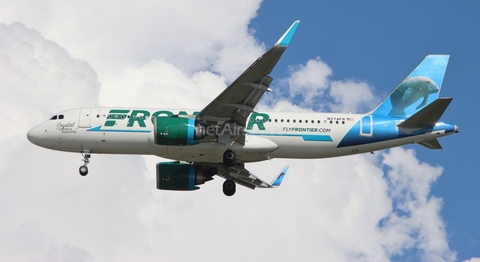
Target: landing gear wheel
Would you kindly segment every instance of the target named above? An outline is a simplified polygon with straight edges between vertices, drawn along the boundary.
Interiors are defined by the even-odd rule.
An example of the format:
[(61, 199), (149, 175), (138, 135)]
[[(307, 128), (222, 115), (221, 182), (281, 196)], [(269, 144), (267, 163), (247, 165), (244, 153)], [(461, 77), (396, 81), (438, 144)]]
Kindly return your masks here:
[(236, 162), (236, 156), (235, 152), (229, 149), (225, 151), (223, 155), (223, 163), (227, 166), (234, 166)]
[(236, 190), (236, 185), (234, 181), (230, 179), (227, 179), (223, 184), (223, 191), (226, 196), (231, 196), (235, 194)]
[(90, 150), (84, 150), (79, 153), (81, 153), (83, 157), (82, 161), (84, 162), (84, 165), (80, 166), (79, 171), (80, 175), (85, 176), (88, 174), (88, 168), (87, 166), (90, 161), (90, 159), (91, 155)]
[(86, 165), (82, 165), (81, 167), (80, 165), (79, 171), (80, 175), (85, 176), (88, 174), (88, 167)]

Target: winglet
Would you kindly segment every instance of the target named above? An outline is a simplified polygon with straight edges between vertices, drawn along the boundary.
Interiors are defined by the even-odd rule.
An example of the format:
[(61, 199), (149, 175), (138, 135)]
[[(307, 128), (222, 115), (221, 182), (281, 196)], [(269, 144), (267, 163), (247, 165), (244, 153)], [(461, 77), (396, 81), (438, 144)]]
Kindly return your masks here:
[(275, 46), (288, 46), (300, 22), (300, 20), (296, 20), (291, 26), (282, 36), (276, 43)]
[(273, 181), (269, 184), (273, 187), (278, 187), (282, 183), (283, 179), (285, 176), (289, 168), (289, 166), (286, 166), (277, 176), (277, 177), (273, 179)]

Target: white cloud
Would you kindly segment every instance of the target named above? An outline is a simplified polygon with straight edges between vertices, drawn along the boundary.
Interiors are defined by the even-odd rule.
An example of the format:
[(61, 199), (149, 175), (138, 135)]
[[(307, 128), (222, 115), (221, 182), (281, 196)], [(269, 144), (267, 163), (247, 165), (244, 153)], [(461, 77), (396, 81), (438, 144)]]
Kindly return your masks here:
[[(160, 104), (173, 107), (201, 107), (225, 87), (225, 83), (251, 63), (263, 47), (249, 35), (247, 26), (259, 3), (246, 1), (230, 7), (223, 4), (181, 7), (182, 1), (158, 15), (160, 21), (141, 28), (155, 13), (133, 6), (113, 10), (112, 16), (116, 22), (120, 14), (133, 15), (131, 29), (126, 21), (108, 34), (106, 28), (115, 22), (100, 23), (100, 12), (109, 5), (101, 1), (95, 11), (77, 2), (72, 5), (52, 3), (46, 5), (52, 16), (48, 22), (40, 21), (37, 14), (30, 18), (11, 8), (7, 8), (9, 20), (37, 21), (50, 38), (63, 43), (66, 49), (21, 24), (0, 25), (0, 77), (2, 81), (0, 103), (9, 123), (4, 126), (0, 152), (0, 213), (5, 214), (0, 225), (0, 253), (5, 260), (150, 261), (189, 261), (202, 260), (223, 261), (226, 257), (234, 261), (257, 260), (348, 261), (384, 261), (415, 248), (421, 251), (421, 260), (455, 260), (455, 252), (449, 249), (444, 224), (440, 216), (441, 199), (431, 195), (430, 190), (443, 169), (419, 161), (412, 151), (399, 148), (373, 155), (368, 154), (322, 160), (276, 160), (248, 165), (250, 170), (268, 180), (288, 164), (291, 168), (281, 187), (274, 190), (251, 190), (239, 187), (235, 196), (227, 199), (221, 191), (222, 179), (217, 178), (193, 192), (159, 191), (155, 189), (155, 163), (164, 160), (154, 157), (94, 155), (90, 164), (90, 174), (86, 177), (79, 176), (80, 155), (50, 151), (31, 145), (25, 138), (27, 130), (59, 110), (95, 104), (152, 107)], [(262, 109), (285, 111), (309, 111), (320, 94), (331, 95), (329, 107), (347, 108), (350, 104), (361, 105), (367, 102), (371, 89), (365, 84), (340, 79), (337, 87), (328, 80), (332, 70), (317, 57), (291, 73), (298, 79), (295, 94), (302, 95), (301, 90), (310, 90), (314, 96), (299, 106), (283, 99), (271, 106), (261, 105)], [(199, 21), (200, 26), (174, 25), (162, 36), (183, 35), (161, 44), (166, 49), (149, 57), (146, 52), (154, 48), (137, 39), (147, 33), (156, 35), (155, 27), (166, 24), (166, 18), (181, 23), (178, 13), (187, 18), (192, 8), (219, 13), (221, 17), (208, 16), (209, 23)], [(228, 50), (247, 50), (248, 55), (238, 52), (241, 61), (231, 63)], [(346, 85), (361, 89), (362, 96), (347, 96)], [(220, 24), (221, 30), (211, 33), (216, 35), (202, 34), (204, 27)], [(86, 62), (72, 57), (70, 50), (95, 65), (104, 64), (94, 71)], [(99, 60), (113, 57), (132, 47), (125, 57), (104, 62)], [(26, 2), (9, 4), (24, 7), (25, 14), (35, 14)], [(245, 42), (237, 43), (233, 35), (242, 32)], [(208, 72), (207, 68), (220, 71), (219, 67), (227, 68), (219, 75)], [(64, 24), (56, 24), (61, 13), (57, 10), (64, 10)], [(230, 16), (231, 22), (221, 25), (222, 16)], [(144, 22), (134, 16), (144, 11), (146, 17)], [(99, 32), (88, 32), (92, 25), (99, 25)], [(196, 49), (190, 49), (192, 45), (187, 36), (194, 38)], [(101, 87), (95, 72), (100, 72)], [(88, 18), (94, 19), (83, 27)], [(119, 63), (109, 70), (108, 65)], [(160, 38), (151, 41), (161, 43)]]
[(88, 60), (99, 73), (101, 81), (104, 74), (108, 72), (120, 73), (124, 65), (145, 65), (152, 59), (163, 59), (179, 68), (188, 75), (199, 70), (212, 69), (226, 76), (229, 82), (235, 77), (262, 52), (263, 46), (256, 42), (246, 26), (255, 15), (260, 4), (260, 0), (236, 1), (222, 1), (216, 0), (194, 1), (187, 0), (169, 1), (145, 1), (125, 0), (113, 3), (109, 1), (95, 1), (91, 0), (62, 2), (51, 0), (42, 1), (41, 5), (28, 0), (6, 2), (0, 11), (1, 22), (8, 23), (18, 21), (41, 32), (48, 38), (64, 46), (76, 57)]
[(375, 106), (379, 104), (379, 99), (374, 96), (371, 88), (367, 83), (363, 82), (358, 82), (351, 80), (347, 80), (343, 81), (332, 81), (330, 90), (329, 94), (333, 99), (334, 103), (329, 106), (333, 112), (356, 113), (365, 113), (368, 111), (373, 110)]
[(468, 260), (464, 260), (463, 262), (480, 262), (480, 258), (473, 257)]
[[(318, 111), (328, 112), (353, 113), (364, 113), (373, 109), (381, 101), (373, 95), (371, 87), (366, 82), (350, 80), (332, 80), (332, 69), (323, 61), (318, 57), (307, 61), (305, 65), (290, 66), (290, 76), (286, 79), (280, 80), (280, 85), (284, 85), (288, 83), (287, 89), (291, 99), (298, 105), (305, 108), (312, 108)], [(272, 99), (268, 99), (269, 104), (273, 104)], [(279, 99), (278, 94), (274, 99)]]
[(328, 77), (332, 76), (332, 69), (324, 62), (318, 57), (315, 59), (307, 61), (306, 65), (298, 65), (290, 68), (291, 72), (291, 75), (288, 80), (287, 79), (290, 92), (290, 97), (293, 98), (298, 95), (304, 99), (304, 103), (311, 104), (313, 99), (323, 95), (325, 91), (328, 87), (329, 83)]
[[(226, 88), (225, 82), (225, 78), (207, 71), (198, 71), (189, 76), (184, 73), (173, 65), (168, 63), (163, 60), (153, 60), (148, 63), (138, 67), (126, 66), (122, 71), (120, 75), (110, 75), (104, 78), (105, 80), (100, 97), (102, 104), (112, 106), (122, 105), (123, 106), (146, 107), (157, 108), (160, 104), (164, 108), (176, 108), (199, 109), (207, 105), (211, 100), (214, 95), (219, 93)], [(175, 97), (180, 99), (171, 99)]]

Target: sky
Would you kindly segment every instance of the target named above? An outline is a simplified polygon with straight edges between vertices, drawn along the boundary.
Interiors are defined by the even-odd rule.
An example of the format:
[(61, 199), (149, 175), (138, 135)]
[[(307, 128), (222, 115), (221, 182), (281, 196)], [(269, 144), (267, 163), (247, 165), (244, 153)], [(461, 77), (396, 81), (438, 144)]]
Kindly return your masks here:
[[(0, 0), (0, 107), (3, 119), (0, 154), (0, 261), (224, 261), (226, 256), (232, 261), (480, 261), (480, 243), (479, 174), (476, 132), (480, 126), (474, 114), (478, 111), (477, 97), (480, 80), (480, 1), (413, 1), (391, 2), (253, 0), (237, 1), (210, 0), (146, 1), (119, 0), (114, 3), (102, 0), (64, 1)], [(309, 112), (369, 112), (428, 54), (451, 54), (440, 96), (455, 98), (441, 119), (458, 124), (460, 133), (439, 140), (444, 150), (429, 150), (415, 144), (368, 154), (327, 159), (307, 160), (280, 159), (247, 165), (247, 169), (269, 181), (287, 164), (290, 169), (280, 188), (251, 191), (239, 186), (234, 197), (225, 197), (221, 191), (222, 179), (218, 177), (192, 192), (159, 191), (155, 187), (155, 163), (167, 160), (151, 156), (113, 155), (93, 155), (87, 178), (78, 174), (81, 155), (48, 150), (34, 146), (25, 137), (29, 129), (65, 109), (96, 106), (201, 109), (223, 90), (259, 56), (274, 44), (287, 28), (298, 18), (301, 22), (290, 45), (272, 73), (272, 92), (265, 95), (258, 106), (258, 110)]]

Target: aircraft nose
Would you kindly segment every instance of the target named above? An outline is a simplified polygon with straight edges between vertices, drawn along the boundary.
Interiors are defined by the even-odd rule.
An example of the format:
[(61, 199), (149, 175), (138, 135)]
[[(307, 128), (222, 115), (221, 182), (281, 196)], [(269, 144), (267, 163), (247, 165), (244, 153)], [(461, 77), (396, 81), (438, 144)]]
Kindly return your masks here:
[(454, 128), (455, 132), (455, 133), (459, 133), (459, 128), (456, 124), (455, 126), (455, 130)]
[(36, 145), (38, 145), (38, 140), (40, 136), (40, 128), (37, 126), (28, 131), (27, 135), (27, 139), (32, 143)]

